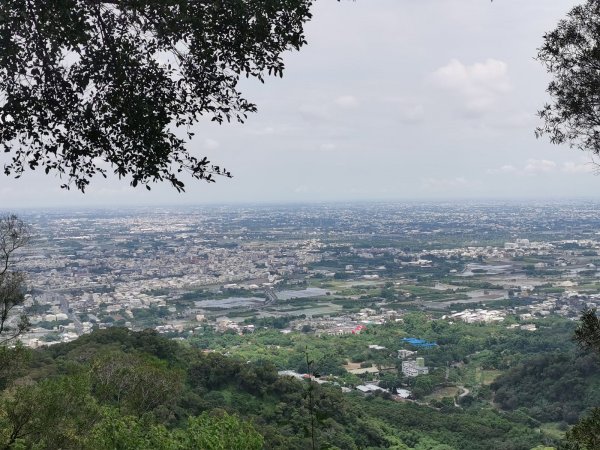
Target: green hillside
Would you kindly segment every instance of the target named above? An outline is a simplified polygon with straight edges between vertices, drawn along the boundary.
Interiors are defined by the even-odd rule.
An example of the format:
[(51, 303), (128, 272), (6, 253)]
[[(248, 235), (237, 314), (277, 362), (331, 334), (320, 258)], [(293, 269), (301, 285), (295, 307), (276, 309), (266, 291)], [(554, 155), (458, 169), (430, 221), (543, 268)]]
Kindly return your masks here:
[(275, 364), (267, 359), (249, 361), (238, 356), (210, 352), (162, 337), (153, 332), (132, 332), (125, 329), (113, 328), (92, 333), (68, 344), (61, 344), (27, 353), (18, 349), (4, 350), (3, 359), (12, 361), (13, 365), (4, 365), (0, 414), (0, 448), (13, 449), (150, 449), (237, 449), (265, 448), (310, 449), (314, 437), (315, 449), (373, 449), (382, 448), (432, 450), (528, 449), (555, 442), (550, 435), (539, 431), (539, 423), (523, 412), (503, 413), (476, 399), (471, 406), (457, 407), (450, 401), (439, 401), (435, 406), (392, 400), (385, 395), (364, 396), (356, 391), (343, 393), (339, 386), (298, 380), (288, 376), (279, 376)]

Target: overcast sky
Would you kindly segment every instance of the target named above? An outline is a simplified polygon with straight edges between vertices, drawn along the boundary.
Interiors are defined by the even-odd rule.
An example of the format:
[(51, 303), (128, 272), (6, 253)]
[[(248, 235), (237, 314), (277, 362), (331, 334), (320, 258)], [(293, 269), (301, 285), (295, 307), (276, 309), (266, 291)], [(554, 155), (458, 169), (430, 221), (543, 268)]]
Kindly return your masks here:
[(268, 79), (266, 83), (244, 82), (243, 89), (248, 98), (258, 104), (259, 111), (243, 125), (201, 124), (189, 148), (230, 170), (236, 178), (219, 180), (216, 184), (188, 182), (188, 193), (178, 194), (166, 186), (155, 186), (149, 194), (144, 188), (134, 189), (119, 179), (96, 180), (86, 194), (59, 190), (60, 180), (37, 172), (16, 180), (0, 175), (0, 208), (56, 205), (167, 204), (217, 202), (290, 202), (382, 199), (543, 198), (594, 196), (600, 189), (600, 178), (594, 175), (588, 154), (535, 139), (536, 111), (548, 100), (544, 90), (549, 79), (541, 65), (533, 59), (546, 31), (553, 29), (560, 18), (577, 2), (566, 0), (377, 0), (346, 1), (318, 0), (307, 28), (308, 45), (299, 52), (286, 54), (287, 67), (283, 79)]

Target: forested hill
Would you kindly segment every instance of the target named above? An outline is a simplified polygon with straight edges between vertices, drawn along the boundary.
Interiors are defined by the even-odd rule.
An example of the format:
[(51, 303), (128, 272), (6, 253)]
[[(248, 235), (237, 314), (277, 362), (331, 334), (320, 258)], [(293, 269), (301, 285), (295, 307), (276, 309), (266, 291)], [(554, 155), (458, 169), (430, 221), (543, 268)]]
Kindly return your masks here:
[(588, 354), (546, 353), (526, 360), (499, 377), (491, 386), (495, 393), (494, 400), (505, 410), (516, 410), (520, 408), (526, 408), (531, 416), (543, 422), (559, 422), (571, 424), (576, 423), (582, 412), (588, 413), (600, 403), (600, 365), (596, 354)]
[[(3, 366), (1, 385), (3, 389), (0, 410), (0, 449), (75, 449), (254, 449), (311, 449), (313, 437), (316, 449), (375, 449), (382, 448), (432, 450), (532, 449), (550, 439), (539, 432), (530, 418), (520, 413), (500, 413), (491, 408), (463, 408), (442, 404), (437, 408), (354, 393), (345, 393), (333, 384), (320, 385), (278, 375), (275, 365), (267, 361), (250, 362), (215, 352), (209, 353), (162, 337), (153, 332), (132, 332), (125, 329), (113, 328), (86, 335), (73, 342), (35, 351), (30, 355), (19, 349), (1, 349), (3, 360), (13, 362)], [(314, 421), (314, 436), (311, 432), (311, 416)]]

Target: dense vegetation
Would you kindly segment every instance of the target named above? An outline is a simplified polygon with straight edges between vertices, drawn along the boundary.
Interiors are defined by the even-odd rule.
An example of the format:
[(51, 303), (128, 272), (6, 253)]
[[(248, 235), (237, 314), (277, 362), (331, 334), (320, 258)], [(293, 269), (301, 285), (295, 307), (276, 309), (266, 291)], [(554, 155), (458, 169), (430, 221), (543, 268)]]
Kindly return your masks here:
[[(200, 448), (214, 449), (269, 448), (307, 449), (312, 447), (311, 419), (315, 419), (315, 448), (332, 449), (384, 448), (432, 450), (467, 449), (529, 449), (556, 441), (538, 430), (541, 421), (567, 419), (542, 416), (527, 405), (509, 403), (500, 405), (513, 411), (501, 412), (490, 405), (492, 393), (488, 385), (476, 382), (471, 365), (509, 365), (514, 366), (492, 386), (499, 398), (509, 399), (508, 382), (524, 367), (554, 367), (554, 372), (542, 372), (545, 384), (554, 382), (552, 376), (566, 356), (555, 348), (574, 344), (552, 342), (543, 328), (537, 333), (507, 331), (505, 326), (489, 327), (426, 320), (423, 315), (408, 315), (403, 325), (378, 326), (359, 336), (316, 337), (300, 333), (285, 335), (273, 330), (258, 331), (251, 335), (213, 334), (209, 332), (189, 343), (170, 340), (150, 331), (134, 332), (118, 328), (94, 332), (77, 340), (28, 353), (22, 349), (3, 349), (3, 360), (14, 362), (1, 368), (0, 448), (173, 449)], [(382, 365), (399, 364), (391, 352), (371, 350), (364, 344), (377, 342), (394, 349), (408, 332), (440, 342), (440, 348), (429, 350), (426, 359), (441, 367), (411, 383), (411, 389), (422, 399), (418, 402), (398, 402), (385, 395), (364, 396), (355, 391), (344, 393), (336, 384), (318, 384), (278, 375), (277, 370), (286, 367), (306, 372), (305, 349), (315, 361), (314, 370), (339, 375), (338, 382), (351, 386), (362, 382), (360, 377), (347, 373), (343, 365), (349, 359)], [(444, 363), (454, 357), (468, 361), (450, 372), (450, 379), (470, 387), (471, 394), (459, 399), (459, 407), (452, 398), (428, 399), (427, 395), (444, 383)], [(382, 386), (397, 387), (405, 380), (394, 370), (381, 377)], [(575, 401), (564, 406), (574, 422), (586, 405)], [(595, 361), (577, 356), (582, 377), (597, 366)], [(514, 389), (538, 395), (525, 379)], [(528, 353), (551, 351), (540, 363)], [(553, 324), (555, 332), (569, 332), (563, 323)], [(555, 390), (568, 381), (562, 371)], [(503, 357), (492, 357), (497, 349)]]
[(526, 408), (531, 416), (543, 422), (564, 422), (572, 424), (578, 420), (581, 413), (600, 404), (600, 367), (596, 356), (592, 354), (580, 355), (573, 355), (562, 353), (547, 353), (529, 359), (521, 363), (501, 376), (492, 384), (492, 388), (495, 392), (494, 400), (503, 408), (509, 410), (515, 410), (519, 408)]

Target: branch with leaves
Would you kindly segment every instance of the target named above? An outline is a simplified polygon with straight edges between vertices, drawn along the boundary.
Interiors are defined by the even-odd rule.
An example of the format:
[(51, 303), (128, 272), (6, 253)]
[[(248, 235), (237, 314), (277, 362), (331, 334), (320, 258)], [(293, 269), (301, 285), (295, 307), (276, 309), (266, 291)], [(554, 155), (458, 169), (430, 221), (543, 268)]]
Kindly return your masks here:
[(232, 176), (228, 170), (190, 152), (186, 143), (194, 136), (191, 127), (204, 117), (218, 123), (246, 120), (248, 114), (256, 111), (256, 106), (245, 98), (237, 87), (241, 77), (256, 78), (263, 83), (266, 75), (283, 75), (282, 53), (305, 45), (304, 25), (311, 17), (312, 0), (65, 0), (49, 6), (46, 0), (3, 0), (0, 5), (0, 149), (12, 157), (4, 167), (5, 174), (19, 177), (27, 170), (42, 169), (66, 179), (61, 187), (84, 190), (96, 174), (105, 177), (111, 171), (120, 178), (125, 177), (135, 186), (167, 181), (178, 191), (184, 190), (182, 174), (187, 173), (193, 178), (213, 182), (216, 176)]
[(538, 52), (537, 58), (545, 67), (552, 77), (547, 89), (552, 101), (544, 106), (538, 113), (543, 122), (536, 130), (536, 137), (547, 136), (553, 144), (567, 144), (577, 149), (589, 151), (595, 154), (600, 154), (600, 51), (598, 47), (600, 20), (600, 3), (595, 0), (588, 0), (570, 11), (565, 19), (561, 20), (556, 29), (544, 35), (544, 43)]

